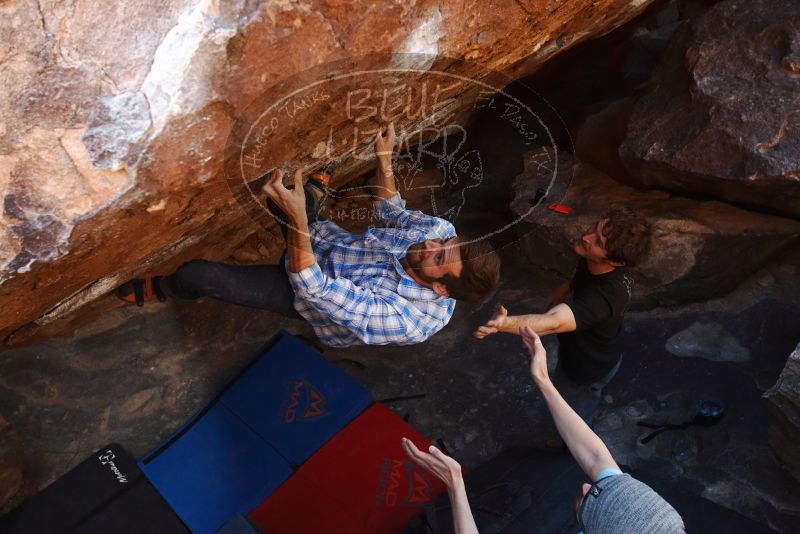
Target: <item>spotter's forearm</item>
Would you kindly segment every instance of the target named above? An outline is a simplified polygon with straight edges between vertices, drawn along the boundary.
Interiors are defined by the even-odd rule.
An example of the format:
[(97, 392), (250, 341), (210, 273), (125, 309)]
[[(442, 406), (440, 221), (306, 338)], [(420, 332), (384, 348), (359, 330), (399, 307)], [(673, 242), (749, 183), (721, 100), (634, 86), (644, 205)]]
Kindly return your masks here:
[(504, 333), (519, 335), (521, 326), (527, 326), (537, 333), (541, 336), (555, 332), (558, 325), (556, 321), (551, 317), (545, 314), (529, 314), (531, 315), (509, 316), (507, 317), (499, 330)]
[(452, 507), (452, 515), (455, 534), (479, 534), (478, 530), (471, 511), (462, 476), (454, 482), (454, 487), (447, 489)]
[(585, 473), (594, 480), (605, 468), (618, 468), (609, 451), (603, 442), (568, 404), (550, 381), (548, 379), (544, 384), (537, 383), (561, 437), (576, 461)]

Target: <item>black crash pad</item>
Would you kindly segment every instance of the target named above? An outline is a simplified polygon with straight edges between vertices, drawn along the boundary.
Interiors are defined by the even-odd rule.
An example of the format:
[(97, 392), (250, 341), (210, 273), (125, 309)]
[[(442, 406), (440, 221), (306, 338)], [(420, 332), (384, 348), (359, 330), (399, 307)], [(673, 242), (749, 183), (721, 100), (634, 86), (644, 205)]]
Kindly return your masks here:
[(0, 534), (59, 534), (63, 533), (92, 534), (139, 534), (145, 532), (157, 532), (161, 534), (185, 534), (189, 532), (164, 500), (146, 479), (134, 460), (120, 445), (112, 444), (99, 450), (42, 491), (25, 502), (0, 520)]

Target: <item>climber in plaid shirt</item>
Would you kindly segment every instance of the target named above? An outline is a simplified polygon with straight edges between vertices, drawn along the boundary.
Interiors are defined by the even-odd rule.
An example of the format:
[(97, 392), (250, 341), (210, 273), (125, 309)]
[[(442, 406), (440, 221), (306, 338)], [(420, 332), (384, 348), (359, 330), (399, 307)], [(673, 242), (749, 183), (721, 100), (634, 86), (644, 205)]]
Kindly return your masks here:
[[(396, 194), (389, 199), (376, 201), (376, 217), (387, 227), (371, 229), (364, 234), (351, 234), (329, 221), (318, 221), (310, 225), (311, 247), (317, 262), (296, 272), (291, 267), (291, 256), (286, 259), (290, 282), (295, 292), (295, 308), (313, 327), (319, 338), (330, 346), (346, 346), (361, 342), (368, 344), (409, 344), (421, 342), (445, 326), (453, 313), (455, 302), (440, 282), (433, 281), (436, 287), (423, 286), (406, 269), (414, 261), (418, 269), (426, 269), (419, 264), (425, 254), (433, 257), (434, 267), (455, 276), (459, 273), (459, 248), (455, 230), (449, 222), (404, 208), (405, 202)], [(418, 244), (428, 243), (427, 248), (417, 246), (417, 253), (408, 249)]]
[(448, 221), (406, 209), (397, 191), (391, 163), (395, 136), (393, 124), (376, 135), (375, 147), (378, 163), (375, 213), (381, 228), (371, 228), (364, 234), (352, 234), (328, 220), (316, 219), (316, 202), (307, 202), (306, 195), (314, 195), (317, 187), (303, 186), (301, 171), (294, 173), (294, 189), (284, 187), (282, 171), (275, 171), (263, 187), (272, 207), (287, 224), (287, 252), (285, 267), (273, 265), (238, 266), (197, 260), (186, 263), (172, 275), (153, 278), (153, 284), (162, 294), (183, 298), (209, 296), (238, 304), (266, 309), (296, 317), (298, 313), (310, 323), (320, 340), (328, 346), (344, 347), (362, 343), (378, 345), (404, 345), (422, 342), (445, 326), (452, 316), (456, 299), (475, 300), (486, 296), (499, 282), (499, 258), (486, 241), (461, 239)]

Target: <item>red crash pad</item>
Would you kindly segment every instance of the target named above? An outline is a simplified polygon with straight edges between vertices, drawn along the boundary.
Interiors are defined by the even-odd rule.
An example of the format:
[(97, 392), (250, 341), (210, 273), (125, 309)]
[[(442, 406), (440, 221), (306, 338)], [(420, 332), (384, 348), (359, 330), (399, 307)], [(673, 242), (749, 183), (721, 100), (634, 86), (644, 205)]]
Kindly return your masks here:
[(401, 448), (401, 437), (407, 437), (423, 450), (427, 450), (430, 442), (384, 406), (376, 403), (348, 425), (330, 440), (268, 498), (250, 514), (249, 518), (267, 532), (291, 532), (295, 534), (330, 532), (399, 534), (403, 532), (410, 518), (422, 513), (422, 508), (444, 490), (443, 484), (431, 474), (418, 467), (409, 460)]

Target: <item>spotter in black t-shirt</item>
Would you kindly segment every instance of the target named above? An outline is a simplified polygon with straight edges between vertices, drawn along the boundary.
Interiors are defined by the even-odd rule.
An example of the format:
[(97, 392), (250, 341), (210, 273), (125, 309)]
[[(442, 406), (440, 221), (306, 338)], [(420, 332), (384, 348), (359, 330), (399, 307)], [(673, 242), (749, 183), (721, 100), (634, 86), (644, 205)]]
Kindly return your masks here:
[(571, 283), (573, 295), (564, 303), (572, 310), (576, 324), (576, 331), (558, 334), (559, 344), (559, 358), (565, 374), (577, 384), (591, 384), (605, 377), (615, 366), (621, 355), (620, 343), (622, 331), (623, 316), (630, 302), (632, 291), (632, 280), (627, 274), (625, 268), (617, 268), (605, 274), (595, 275), (589, 272), (586, 261), (581, 259)]

